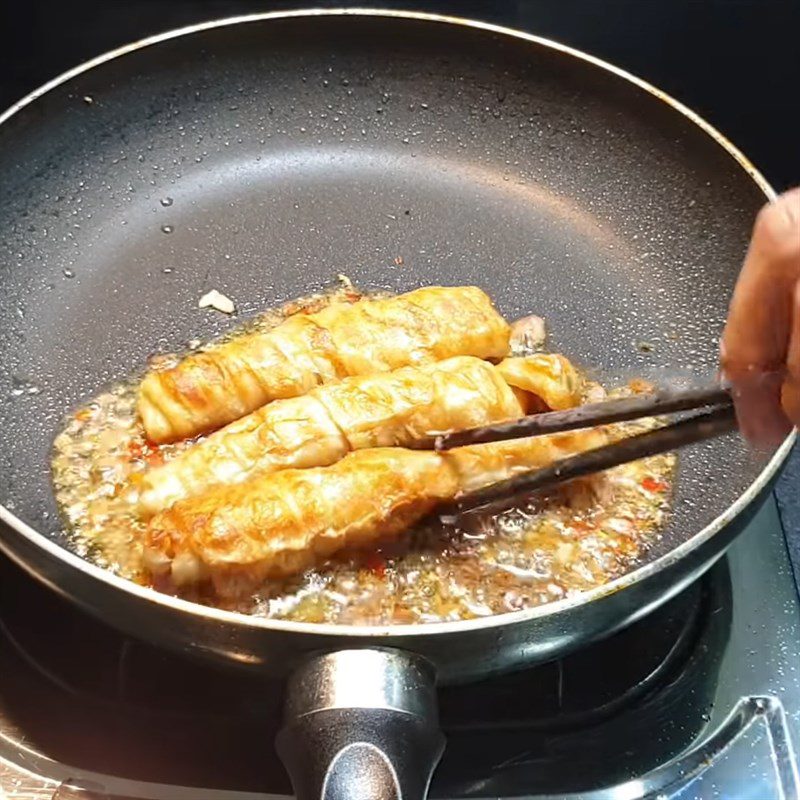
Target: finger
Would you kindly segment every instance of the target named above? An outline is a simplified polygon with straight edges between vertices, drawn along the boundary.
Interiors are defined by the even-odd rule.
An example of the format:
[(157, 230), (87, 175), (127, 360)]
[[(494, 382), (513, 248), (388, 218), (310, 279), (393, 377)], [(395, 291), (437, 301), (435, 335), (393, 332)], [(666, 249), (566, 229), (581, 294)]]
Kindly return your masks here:
[(734, 381), (726, 372), (725, 377), (733, 382), (733, 395), (739, 428), (744, 437), (752, 444), (759, 448), (773, 448), (782, 442), (791, 430), (791, 425), (781, 404), (783, 379), (783, 372), (740, 373)]
[(797, 282), (794, 293), (794, 302), (792, 332), (786, 362), (786, 377), (782, 392), (782, 404), (785, 414), (795, 426), (800, 427), (800, 281)]
[(785, 363), (792, 316), (793, 288), (800, 274), (800, 188), (788, 192), (763, 208), (757, 217), (752, 239), (731, 303), (728, 320), (723, 337), (725, 366), (739, 370), (774, 370)]
[(782, 397), (781, 388), (793, 317), (793, 289), (800, 276), (800, 189), (791, 191), (763, 209), (756, 222), (750, 247), (732, 299), (729, 317), (721, 344), (722, 365), (725, 376), (734, 384), (737, 414), (742, 432), (752, 442), (766, 446), (775, 445), (785, 437), (790, 425), (781, 403)]

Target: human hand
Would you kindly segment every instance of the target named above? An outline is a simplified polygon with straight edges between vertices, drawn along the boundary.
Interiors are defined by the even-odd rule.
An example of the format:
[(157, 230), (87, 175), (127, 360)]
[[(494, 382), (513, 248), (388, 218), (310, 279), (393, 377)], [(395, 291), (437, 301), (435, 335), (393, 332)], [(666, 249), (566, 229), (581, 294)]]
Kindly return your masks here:
[(724, 376), (732, 382), (739, 424), (743, 434), (755, 444), (776, 445), (787, 435), (792, 425), (800, 426), (800, 186), (785, 193), (762, 209), (757, 217), (749, 249), (735, 289), (721, 345), (721, 363)]

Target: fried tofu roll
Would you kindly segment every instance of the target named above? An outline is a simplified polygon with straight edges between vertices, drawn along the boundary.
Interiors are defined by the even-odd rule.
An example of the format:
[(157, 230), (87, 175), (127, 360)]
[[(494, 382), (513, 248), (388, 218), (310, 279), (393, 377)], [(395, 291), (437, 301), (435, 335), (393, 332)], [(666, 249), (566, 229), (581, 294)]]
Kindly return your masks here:
[(182, 501), (152, 518), (145, 532), (145, 562), (155, 583), (168, 582), (179, 591), (200, 583), (210, 583), (218, 597), (232, 599), (251, 593), (267, 579), (291, 575), (322, 561), (344, 547), (364, 546), (397, 534), (414, 524), (438, 503), (558, 459), (606, 443), (604, 431), (597, 429), (467, 447), (441, 453), (381, 447), (351, 453), (332, 466), (309, 469), (290, 469), (274, 474), (257, 476), (240, 485), (218, 487), (204, 495)]
[(508, 355), (510, 327), (494, 308), (486, 293), (475, 287), (427, 287), (388, 299), (362, 300), (352, 304), (335, 303), (317, 313), (294, 315), (269, 331), (241, 336), (206, 352), (189, 355), (173, 368), (148, 373), (141, 383), (137, 408), (148, 437), (159, 444), (204, 433), (237, 419), (271, 401), (303, 395), (315, 387), (344, 377), (390, 371), (404, 366), (425, 363), (462, 355), (498, 359)]
[(571, 408), (579, 403), (581, 381), (575, 369), (562, 355), (539, 355), (507, 359), (497, 365), (467, 355), (417, 367), (406, 367), (392, 372), (352, 378), (321, 386), (300, 397), (275, 401), (216, 432), (167, 463), (145, 472), (139, 493), (139, 509), (146, 518), (184, 498), (198, 495), (219, 483), (240, 483), (256, 473), (331, 465), (352, 451), (374, 447), (409, 446), (440, 434), (513, 419), (544, 407), (555, 409)]

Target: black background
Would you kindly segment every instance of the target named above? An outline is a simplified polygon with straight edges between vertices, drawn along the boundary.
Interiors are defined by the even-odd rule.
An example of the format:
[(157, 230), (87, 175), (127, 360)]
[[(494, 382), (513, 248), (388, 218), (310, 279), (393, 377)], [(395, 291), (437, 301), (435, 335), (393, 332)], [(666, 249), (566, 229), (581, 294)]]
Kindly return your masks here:
[[(508, 0), (497, 2), (424, 2), (383, 0), (378, 6), (431, 11), (481, 19), (523, 29), (575, 46), (638, 74), (698, 111), (742, 149), (777, 189), (800, 183), (800, 126), (798, 110), (800, 91), (800, 0)], [(0, 1), (0, 107), (6, 107), (32, 89), (70, 67), (121, 44), (167, 29), (225, 16), (296, 7), (303, 4), (239, 0), (38, 0), (23, 2)], [(345, 4), (314, 1), (308, 6), (340, 6)]]

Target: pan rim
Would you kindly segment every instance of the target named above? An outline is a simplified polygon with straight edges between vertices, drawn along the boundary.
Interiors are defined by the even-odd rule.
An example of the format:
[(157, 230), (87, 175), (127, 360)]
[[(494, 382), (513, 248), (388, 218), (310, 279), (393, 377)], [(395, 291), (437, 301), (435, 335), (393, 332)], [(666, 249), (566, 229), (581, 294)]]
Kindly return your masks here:
[[(161, 593), (134, 583), (87, 561), (58, 544), (23, 521), (0, 502), (0, 521), (48, 555), (91, 578), (142, 600), (194, 617), (247, 629), (366, 640), (399, 639), (423, 635), (443, 635), (496, 628), (562, 614), (643, 581), (669, 567), (699, 548), (754, 501), (775, 476), (787, 458), (797, 436), (794, 430), (778, 448), (756, 478), (734, 502), (710, 523), (687, 540), (658, 558), (610, 582), (570, 598), (527, 609), (468, 620), (434, 623), (373, 626), (342, 625), (333, 623), (306, 623), (252, 616), (205, 606)], [(454, 16), (388, 9), (355, 8), (299, 9), (236, 16), (194, 24), (153, 35), (111, 50), (68, 70), (32, 91), (0, 114), (0, 126), (51, 90), (96, 67), (128, 54), (171, 39), (229, 26), (279, 19), (311, 17), (373, 17), (455, 25), (510, 37), (575, 58), (625, 80), (671, 107), (716, 141), (745, 171), (771, 202), (778, 194), (745, 155), (711, 124), (687, 106), (636, 75), (583, 51), (547, 38), (508, 27)], [(10, 557), (16, 561), (15, 553), (8, 551)]]

